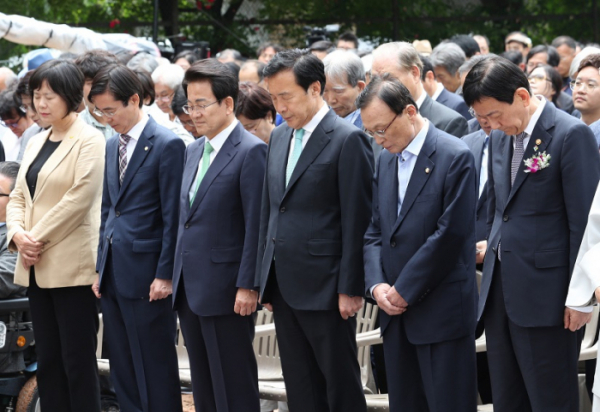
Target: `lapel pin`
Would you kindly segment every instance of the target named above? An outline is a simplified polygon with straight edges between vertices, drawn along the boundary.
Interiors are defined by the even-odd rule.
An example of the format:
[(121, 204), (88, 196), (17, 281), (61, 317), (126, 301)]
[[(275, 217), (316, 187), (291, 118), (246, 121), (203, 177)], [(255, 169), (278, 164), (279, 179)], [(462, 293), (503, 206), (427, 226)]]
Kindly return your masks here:
[(145, 146), (144, 150), (147, 151), (148, 151), (148, 146)]
[(426, 174), (429, 174), (430, 172), (430, 168), (426, 168), (425, 171)]
[(68, 138), (72, 139), (75, 137), (71, 136)]
[(536, 145), (540, 145), (542, 143), (541, 139), (537, 139), (536, 141)]

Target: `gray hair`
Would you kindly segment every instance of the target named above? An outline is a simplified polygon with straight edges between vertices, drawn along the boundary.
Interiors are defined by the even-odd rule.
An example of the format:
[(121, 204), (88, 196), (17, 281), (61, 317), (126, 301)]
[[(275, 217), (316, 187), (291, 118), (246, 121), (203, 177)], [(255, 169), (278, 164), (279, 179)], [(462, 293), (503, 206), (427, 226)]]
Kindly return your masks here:
[(445, 68), (450, 75), (454, 76), (461, 66), (466, 60), (466, 54), (457, 44), (449, 42), (447, 43), (441, 43), (434, 48), (430, 57), (433, 67), (439, 66)]
[(17, 161), (6, 161), (4, 162), (0, 162), (0, 175), (4, 176), (11, 179), (11, 183), (10, 188), (11, 192), (14, 188), (16, 179), (19, 171), (20, 165)]
[(147, 53), (138, 53), (127, 63), (127, 67), (134, 71), (143, 70), (147, 71), (148, 73), (152, 73), (159, 65), (159, 63), (155, 57)]
[(357, 86), (358, 81), (365, 81), (366, 78), (363, 63), (359, 57), (355, 53), (343, 50), (336, 50), (326, 56), (323, 61), (325, 68), (325, 76), (335, 79), (343, 83), (346, 83), (353, 87)]
[(569, 72), (569, 76), (573, 79), (575, 75), (578, 71), (580, 65), (584, 58), (593, 54), (600, 54), (600, 48), (588, 46), (581, 50), (581, 52), (576, 55), (573, 60)]
[(161, 83), (174, 91), (178, 86), (182, 84), (185, 75), (185, 71), (181, 66), (174, 64), (165, 64), (157, 67), (152, 73), (152, 79), (155, 85), (158, 83)]
[(423, 69), (423, 65), (418, 53), (412, 44), (405, 42), (392, 42), (390, 43), (385, 43), (376, 48), (373, 52), (373, 60), (383, 57), (392, 56), (396, 57), (399, 67), (404, 70), (410, 71), (416, 66), (419, 70), (419, 76)]
[(469, 72), (475, 65), (481, 61), (485, 60), (490, 57), (497, 56), (494, 54), (489, 53), (491, 54), (485, 55), (477, 55), (473, 56), (468, 60), (463, 63), (458, 69), (459, 75), (462, 76)]

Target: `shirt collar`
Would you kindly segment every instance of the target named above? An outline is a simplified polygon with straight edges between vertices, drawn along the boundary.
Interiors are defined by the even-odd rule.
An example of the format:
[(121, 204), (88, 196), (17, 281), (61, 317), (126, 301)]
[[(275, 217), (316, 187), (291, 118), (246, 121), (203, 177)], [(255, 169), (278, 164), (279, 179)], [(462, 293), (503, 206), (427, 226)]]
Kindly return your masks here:
[(540, 103), (537, 108), (533, 115), (532, 115), (528, 124), (524, 131), (527, 135), (527, 136), (531, 136), (536, 125), (541, 115), (546, 104), (546, 100), (544, 97), (540, 96), (533, 96), (540, 100)]
[(130, 138), (136, 141), (139, 140), (140, 137), (149, 120), (149, 119), (148, 115), (144, 114), (143, 114), (141, 120), (135, 125), (130, 129), (128, 133), (126, 133)]
[(353, 123), (356, 118), (360, 115), (361, 111), (361, 109), (357, 109), (346, 116), (343, 118)]
[(438, 98), (444, 89), (444, 87), (442, 83), (436, 82), (437, 86), (436, 90), (432, 96), (430, 97), (434, 100), (437, 101)]
[(231, 133), (239, 122), (235, 117), (230, 125), (220, 132), (210, 140), (210, 144), (213, 148), (216, 155), (217, 154)]
[(305, 131), (312, 134), (318, 125), (329, 111), (330, 110), (327, 104), (324, 103), (321, 108), (313, 117), (307, 124), (302, 127)]
[(417, 158), (425, 142), (425, 138), (428, 132), (429, 124), (428, 120), (424, 118), (424, 124), (422, 128), (416, 136), (402, 152), (397, 155), (402, 158), (405, 153), (409, 153)]
[(426, 98), (427, 94), (423, 88), (420, 96), (416, 101), (415, 103), (417, 104), (417, 108), (420, 109)]

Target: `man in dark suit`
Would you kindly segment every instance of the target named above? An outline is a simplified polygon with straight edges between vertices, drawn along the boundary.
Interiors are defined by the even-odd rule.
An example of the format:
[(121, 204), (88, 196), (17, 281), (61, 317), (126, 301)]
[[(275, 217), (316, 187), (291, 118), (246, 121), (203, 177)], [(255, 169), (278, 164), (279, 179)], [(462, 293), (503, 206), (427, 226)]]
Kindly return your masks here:
[(486, 120), (493, 129), (490, 138), (488, 172), (488, 251), (484, 263), (478, 316), (484, 319), (495, 411), (578, 411), (577, 363), (581, 336), (577, 331), (589, 320), (590, 315), (564, 306), (571, 275), (586, 224), (588, 213), (600, 176), (600, 158), (594, 136), (587, 127), (547, 102), (531, 95), (526, 75), (504, 58), (492, 57), (475, 65), (466, 78), (463, 91), (466, 103), (474, 109), (477, 118)]
[(108, 123), (118, 133), (107, 141), (106, 158), (97, 269), (99, 279), (92, 288), (101, 301), (104, 323), (111, 326), (106, 328), (111, 373), (120, 407), (125, 411), (182, 411), (177, 358), (174, 344), (176, 324), (169, 297), (171, 291), (178, 216), (178, 198), (182, 175), (185, 146), (182, 140), (168, 130), (159, 125), (142, 111), (143, 88), (136, 74), (124, 66), (105, 66), (94, 78), (89, 98), (96, 108), (96, 114), (108, 118)]
[(362, 254), (362, 239), (371, 214), (371, 181), (373, 169), (372, 151), (366, 134), (341, 118), (328, 108), (322, 97), (325, 81), (324, 64), (309, 52), (296, 49), (278, 53), (265, 68), (266, 84), (275, 106), (287, 122), (274, 130), (270, 140), (262, 203), (256, 285), (260, 286), (261, 302), (273, 311), (290, 411), (366, 411), (357, 356), (355, 315), (363, 305), (364, 277)]
[(421, 78), (421, 74), (423, 70), (423, 64), (417, 52), (411, 44), (406, 42), (395, 42), (382, 44), (373, 52), (372, 75), (381, 75), (389, 73), (401, 81), (411, 94), (421, 115), (429, 120), (436, 128), (458, 137), (462, 137), (468, 133), (467, 120), (455, 111), (433, 100), (424, 90)]
[(437, 129), (420, 115), (407, 89), (394, 77), (375, 78), (359, 98), (365, 126), (385, 148), (380, 157), (373, 181), (373, 217), (365, 236), (364, 257), (367, 295), (372, 296), (382, 310), (381, 323), (391, 411), (476, 411), (475, 324), (477, 293), (475, 277), (475, 241), (474, 214), (476, 194), (476, 172), (472, 154), (464, 143)]
[(259, 138), (245, 131), (235, 117), (238, 83), (234, 75), (219, 61), (206, 59), (195, 63), (186, 71), (183, 86), (187, 96), (187, 105), (183, 107), (191, 116), (199, 135), (205, 136), (187, 147), (184, 173), (179, 200), (179, 226), (174, 269), (174, 306), (177, 310), (190, 361), (194, 402), (198, 411), (241, 412), (259, 412), (257, 365), (252, 345), (254, 334), (254, 314), (259, 296), (254, 285), (262, 187), (264, 176), (267, 147)]
[(457, 112), (462, 115), (465, 119), (469, 120), (473, 117), (469, 114), (469, 109), (460, 95), (448, 91), (442, 83), (438, 82), (430, 59), (426, 56), (420, 55), (420, 58), (423, 64), (423, 70), (421, 76), (424, 89), (432, 99)]

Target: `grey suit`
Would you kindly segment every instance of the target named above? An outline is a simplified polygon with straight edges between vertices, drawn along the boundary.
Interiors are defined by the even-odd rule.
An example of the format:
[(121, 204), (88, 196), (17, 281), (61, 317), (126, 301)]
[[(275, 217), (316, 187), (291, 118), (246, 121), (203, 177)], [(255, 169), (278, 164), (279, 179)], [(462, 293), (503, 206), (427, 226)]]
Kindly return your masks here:
[[(477, 186), (479, 189), (480, 181), (480, 173), (482, 167), (487, 167), (487, 164), (482, 165), (483, 151), (486, 138), (485, 132), (482, 129), (475, 132), (464, 136), (462, 140), (465, 142), (473, 154), (475, 161), (477, 180)], [(476, 240), (478, 241), (486, 239), (487, 231), (487, 183), (478, 199), (476, 209), (476, 223), (475, 227), (476, 231)]]
[(431, 121), (432, 124), (438, 129), (460, 138), (468, 133), (468, 124), (466, 119), (458, 113), (440, 103), (439, 103), (430, 98), (427, 94), (423, 103), (419, 109), (421, 115)]

